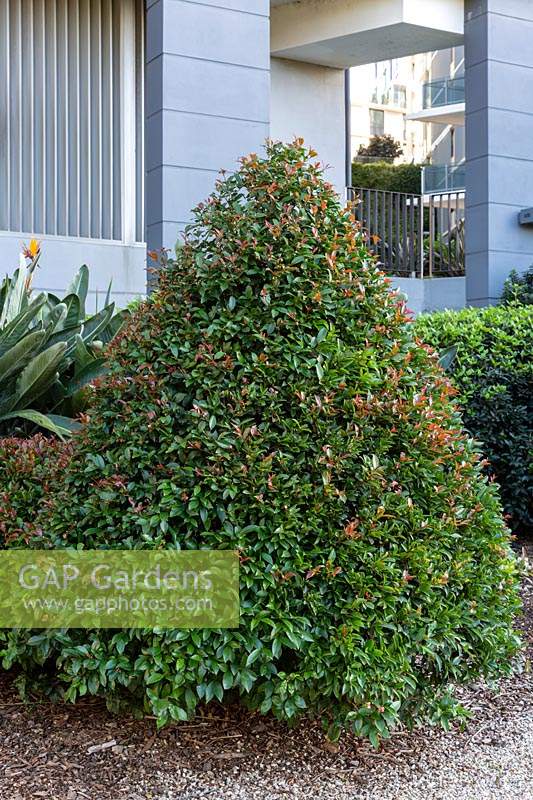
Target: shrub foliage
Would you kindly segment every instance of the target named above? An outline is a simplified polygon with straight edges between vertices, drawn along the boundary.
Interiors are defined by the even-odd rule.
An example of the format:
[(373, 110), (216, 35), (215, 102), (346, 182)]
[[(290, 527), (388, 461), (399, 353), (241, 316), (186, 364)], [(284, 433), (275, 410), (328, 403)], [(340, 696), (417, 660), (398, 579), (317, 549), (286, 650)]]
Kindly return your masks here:
[(237, 630), (11, 633), (4, 646), (4, 664), (22, 663), (24, 678), (61, 688), (71, 701), (85, 692), (105, 694), (110, 704), (136, 700), (163, 722), (190, 717), (199, 702), (236, 699), (283, 719), (319, 715), (335, 734), (343, 724), (376, 742), (400, 721), (429, 718), (446, 722), (456, 709), (448, 685), (507, 670), (518, 642), (510, 627), (517, 603), (515, 570), (496, 492), (482, 476), (476, 448), (464, 432), (451, 399), (452, 389), (430, 350), (415, 343), (402, 305), (370, 258), (350, 212), (344, 209), (301, 142), (268, 145), (267, 157), (247, 156), (238, 172), (222, 180), (206, 204), (199, 206), (175, 261), (169, 262), (156, 291), (113, 343), (109, 375), (104, 376), (63, 485), (54, 492), (45, 538), (53, 546), (238, 549), (241, 557), (241, 626)]
[(482, 444), (482, 448), (489, 461), (486, 471), (498, 481), (505, 510), (510, 515), (512, 526), (524, 529), (533, 528), (533, 365), (531, 359), (533, 348), (533, 306), (512, 304), (491, 308), (438, 312), (420, 317), (416, 322), (416, 329), (420, 337), (440, 351), (453, 345), (457, 346), (457, 355), (449, 370), (460, 393), (459, 400), (463, 408), (463, 416), (466, 427)]
[(518, 273), (516, 270), (512, 270), (508, 278), (505, 282), (501, 300), (502, 304), (512, 304), (533, 305), (533, 264), (524, 273)]
[(352, 166), (352, 186), (358, 188), (364, 188), (415, 194), (421, 194), (421, 164), (392, 164), (385, 161), (365, 164), (353, 161)]
[(40, 433), (31, 438), (0, 438), (0, 541), (2, 547), (24, 547), (42, 535), (40, 520), (46, 510), (49, 496), (55, 491), (63, 473), (68, 464), (74, 443), (47, 439)]

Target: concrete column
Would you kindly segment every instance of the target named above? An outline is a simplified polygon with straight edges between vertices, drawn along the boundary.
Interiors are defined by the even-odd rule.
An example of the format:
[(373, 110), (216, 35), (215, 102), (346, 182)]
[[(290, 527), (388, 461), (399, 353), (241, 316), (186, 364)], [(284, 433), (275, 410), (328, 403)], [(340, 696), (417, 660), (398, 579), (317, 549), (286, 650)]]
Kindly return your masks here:
[(533, 227), (521, 227), (518, 223), (518, 211), (533, 204), (533, 2), (529, 0), (465, 0), (466, 120), (466, 250), (467, 302), (472, 305), (484, 305), (496, 302), (500, 295), (504, 281), (511, 269), (523, 270), (533, 263)]
[(289, 141), (296, 137), (303, 137), (306, 144), (316, 150), (320, 159), (327, 167), (325, 176), (344, 198), (346, 183), (346, 128), (344, 95), (345, 85), (345, 70), (320, 65), (272, 57), (271, 64), (272, 93), (271, 98), (271, 134), (273, 139)]
[(219, 169), (234, 170), (239, 156), (260, 150), (269, 132), (269, 70), (270, 58), (269, 35), (269, 0), (146, 0), (146, 186), (145, 193), (148, 248), (173, 247), (181, 230), (190, 218), (190, 209), (211, 193)]

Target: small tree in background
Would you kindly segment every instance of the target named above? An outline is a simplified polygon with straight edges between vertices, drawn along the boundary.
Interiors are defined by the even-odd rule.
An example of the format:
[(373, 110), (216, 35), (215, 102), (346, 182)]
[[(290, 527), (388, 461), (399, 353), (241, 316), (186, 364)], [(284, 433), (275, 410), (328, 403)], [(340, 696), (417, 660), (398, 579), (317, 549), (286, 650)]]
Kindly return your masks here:
[(36, 637), (28, 630), (5, 633), (4, 666), (19, 665), (26, 681), (59, 687), (71, 701), (87, 692), (103, 695), (111, 706), (135, 702), (163, 723), (193, 716), (198, 703), (235, 700), (284, 720), (318, 715), (333, 736), (345, 725), (375, 744), (401, 721), (428, 719), (445, 723), (458, 711), (449, 686), (508, 671), (518, 644), (511, 625), (517, 606), (515, 566), (496, 491), (482, 476), (476, 446), (462, 430), (451, 387), (432, 351), (415, 340), (404, 306), (370, 256), (350, 210), (345, 208), (300, 140), (291, 145), (269, 144), (264, 159), (251, 154), (196, 211), (185, 241), (162, 274), (159, 286), (112, 345), (109, 375), (103, 379), (73, 457), (41, 517), (40, 547), (231, 549), (240, 553), (240, 626), (237, 630), (59, 631)]
[(389, 134), (372, 136), (368, 145), (360, 145), (358, 152), (359, 156), (371, 157), (388, 161), (392, 161), (403, 154), (403, 150), (399, 141), (395, 140), (393, 136)]

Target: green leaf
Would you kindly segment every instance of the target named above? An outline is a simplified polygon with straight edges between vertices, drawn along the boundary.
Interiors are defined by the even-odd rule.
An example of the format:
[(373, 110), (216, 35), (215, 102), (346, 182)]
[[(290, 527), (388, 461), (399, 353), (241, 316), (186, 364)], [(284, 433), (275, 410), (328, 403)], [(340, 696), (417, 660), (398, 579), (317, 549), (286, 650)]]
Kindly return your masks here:
[(4, 354), (11, 347), (21, 338), (27, 334), (31, 322), (36, 319), (45, 303), (47, 298), (46, 293), (40, 293), (28, 306), (23, 312), (16, 317), (0, 331), (0, 356)]
[(66, 388), (68, 394), (71, 395), (80, 389), (86, 386), (92, 382), (97, 378), (107, 373), (106, 358), (94, 358), (93, 361), (85, 365), (82, 369), (77, 371), (72, 379), (67, 383)]
[(67, 319), (68, 311), (68, 306), (64, 303), (58, 303), (48, 313), (45, 320), (46, 326), (50, 331), (50, 335), (57, 331), (62, 330), (65, 326), (65, 320)]
[(250, 653), (247, 659), (246, 664), (247, 667), (251, 666), (259, 657), (261, 654), (262, 648), (258, 648), (256, 649)]
[(88, 343), (96, 339), (99, 333), (105, 329), (113, 317), (115, 305), (116, 304), (112, 303), (93, 316), (86, 320), (83, 325), (81, 335), (84, 342)]
[(86, 316), (85, 305), (88, 291), (89, 281), (89, 270), (86, 265), (82, 265), (71, 281), (66, 291), (66, 295), (76, 295), (79, 300), (79, 315), (82, 320)]
[(28, 296), (27, 283), (30, 274), (23, 263), (14, 273), (9, 282), (8, 290), (4, 299), (2, 311), (0, 315), (0, 328), (3, 328), (17, 318), (23, 311), (26, 304), (24, 301)]
[(18, 408), (24, 408), (35, 401), (55, 381), (58, 367), (67, 348), (66, 343), (57, 343), (32, 358), (20, 375), (17, 381), (16, 387), (17, 399), (16, 404)]
[(71, 436), (75, 431), (80, 429), (80, 424), (73, 420), (58, 415), (46, 414), (30, 409), (26, 409), (17, 411), (0, 416), (0, 422), (18, 418), (25, 419), (35, 424), (40, 427), (50, 431), (61, 438)]
[(231, 688), (233, 686), (234, 680), (233, 674), (229, 670), (224, 673), (222, 684), (224, 689), (227, 690)]
[(40, 348), (46, 337), (46, 333), (42, 329), (34, 332), (30, 333), (14, 345), (2, 356), (0, 356), (0, 386), (4, 385), (8, 379), (22, 370)]
[(446, 371), (449, 369), (456, 358), (458, 349), (456, 345), (453, 345), (441, 352), (439, 359), (439, 363), (442, 369)]
[(62, 304), (66, 306), (67, 314), (64, 327), (71, 327), (81, 322), (83, 323), (84, 316), (81, 311), (81, 306), (79, 297), (75, 294), (70, 294), (62, 300)]
[(77, 334), (75, 337), (73, 346), (69, 350), (69, 355), (72, 354), (76, 367), (76, 373), (78, 373), (94, 362), (95, 357), (85, 344), (81, 335)]

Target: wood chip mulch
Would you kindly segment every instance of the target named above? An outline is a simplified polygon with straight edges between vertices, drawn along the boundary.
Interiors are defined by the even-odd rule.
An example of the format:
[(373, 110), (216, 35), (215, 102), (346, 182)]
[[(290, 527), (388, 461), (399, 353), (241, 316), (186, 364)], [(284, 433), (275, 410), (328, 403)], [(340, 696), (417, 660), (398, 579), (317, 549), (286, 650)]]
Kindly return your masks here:
[[(527, 645), (526, 672), (505, 681), (496, 693), (481, 685), (464, 691), (464, 701), (474, 716), (466, 729), (446, 734), (433, 728), (398, 732), (376, 753), (369, 744), (345, 735), (338, 746), (325, 741), (319, 725), (308, 723), (292, 730), (277, 722), (235, 707), (210, 709), (192, 721), (156, 731), (154, 720), (112, 716), (100, 700), (88, 699), (76, 705), (21, 702), (13, 686), (13, 675), (0, 674), (0, 799), (5, 800), (28, 800), (39, 797), (49, 800), (123, 800), (211, 798), (284, 798), (353, 797), (389, 797), (375, 792), (376, 781), (390, 781), (391, 771), (409, 777), (412, 766), (445, 742), (464, 748), (465, 736), (483, 743), (498, 735), (498, 729), (531, 710), (533, 703), (533, 680), (527, 666), (533, 659), (533, 572), (524, 581), (523, 592), (525, 611), (520, 623)], [(533, 565), (533, 542), (519, 544)], [(419, 797), (408, 793), (397, 797)]]

